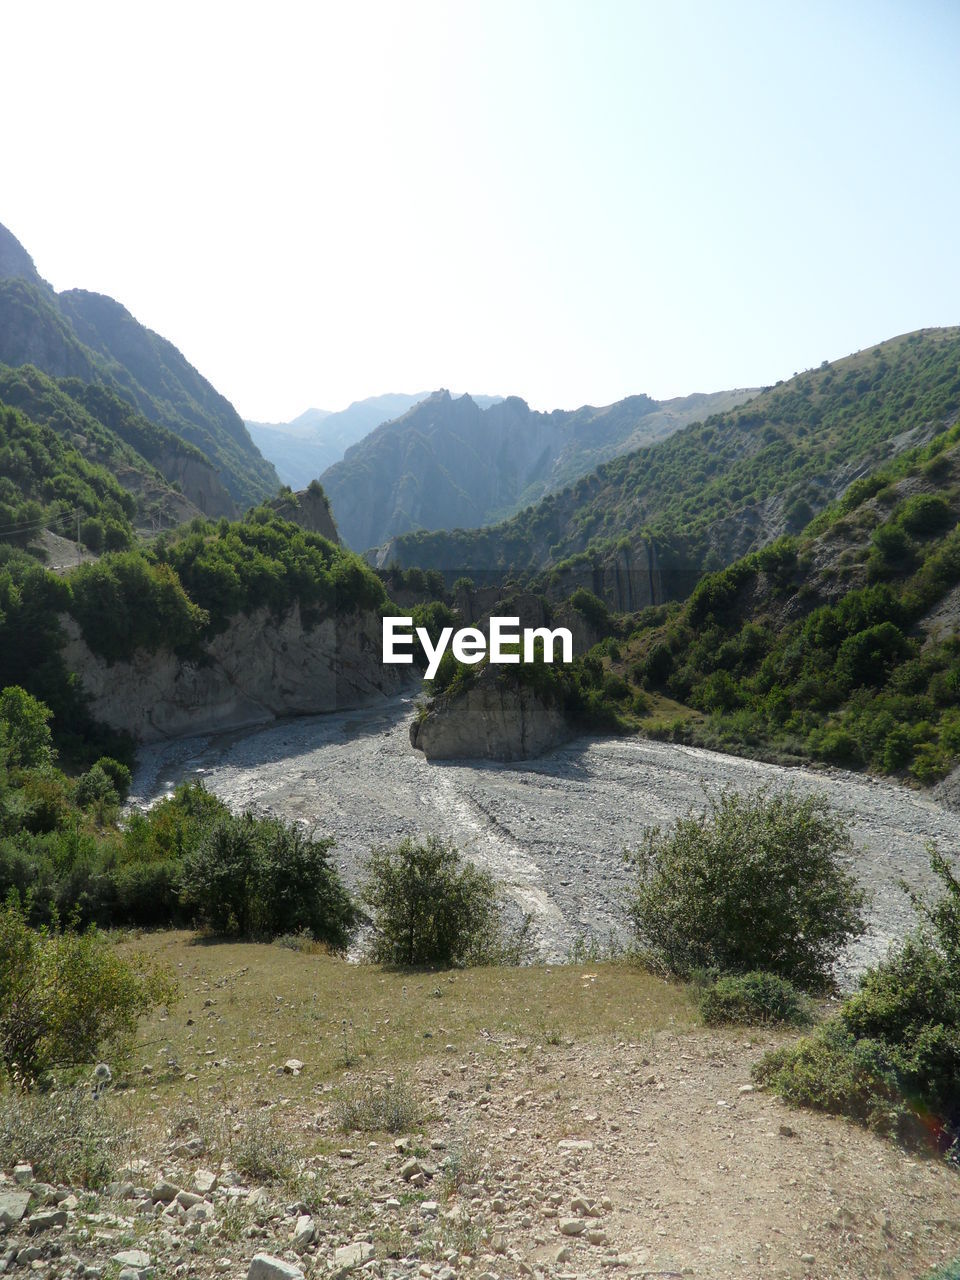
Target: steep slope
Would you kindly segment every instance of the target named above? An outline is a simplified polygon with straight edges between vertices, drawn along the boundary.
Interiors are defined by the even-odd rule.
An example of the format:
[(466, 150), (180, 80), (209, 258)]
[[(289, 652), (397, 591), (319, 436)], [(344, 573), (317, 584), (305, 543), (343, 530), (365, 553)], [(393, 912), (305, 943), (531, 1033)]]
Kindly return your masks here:
[(784, 533), (797, 532), (856, 479), (886, 458), (941, 431), (960, 407), (960, 329), (941, 329), (905, 335), (768, 389), (745, 405), (683, 429), (667, 439), (606, 464), (573, 485), (493, 528), (400, 536), (380, 552), (377, 562), (490, 577), (560, 573), (562, 587), (585, 584), (619, 608), (635, 608), (665, 595), (686, 595), (704, 570), (719, 567)]
[(0, 362), (15, 367), (30, 363), (54, 378), (74, 378), (111, 389), (149, 420), (199, 448), (220, 472), (222, 481), (236, 503), (247, 506), (276, 491), (280, 485), (273, 467), (262, 458), (233, 407), (192, 367), (172, 344), (138, 323), (122, 305), (104, 296), (76, 289), (59, 295), (39, 277), (28, 254), (5, 228), (0, 230)]
[[(302, 487), (342, 459), (346, 450), (380, 425), (397, 418), (428, 397), (428, 392), (412, 394), (385, 394), (354, 402), (344, 410), (333, 412), (311, 408), (287, 424), (246, 423), (252, 437), (264, 456), (274, 463), (282, 480), (295, 487)], [(499, 402), (503, 397), (489, 396), (473, 396), (474, 401), (483, 409)]]
[[(29, 364), (13, 369), (0, 365), (0, 403), (20, 409), (27, 417), (54, 430), (63, 442), (90, 462), (106, 468), (125, 490), (137, 497), (136, 509), (132, 514), (135, 525), (145, 531), (178, 524), (201, 514), (230, 514), (234, 505), (203, 452), (166, 430), (151, 423), (109, 389), (68, 378), (57, 383)], [(191, 501), (185, 493), (192, 492), (199, 501)]]
[(704, 716), (669, 727), (670, 736), (728, 748), (805, 756), (933, 783), (957, 765), (960, 754), (960, 424), (853, 483), (839, 502), (819, 516), (799, 538), (786, 538), (703, 579), (683, 606), (666, 620), (653, 611), (622, 657), (649, 688), (664, 690)]
[(288, 423), (272, 424), (247, 421), (246, 425), (252, 438), (265, 457), (273, 462), (282, 481), (297, 489), (302, 488), (343, 457), (345, 451), (382, 423), (400, 416), (429, 393), (387, 394), (353, 402), (344, 410), (333, 412), (317, 409), (309, 409)]
[(393, 422), (386, 423), (345, 454), (344, 460), (321, 475), (343, 538), (350, 545), (363, 550), (414, 528), (432, 530), (488, 524), (595, 467), (598, 461), (677, 429), (705, 411), (745, 400), (751, 392), (721, 393), (720, 397), (698, 396), (662, 404), (641, 395), (599, 409), (588, 405), (574, 411), (535, 412), (516, 396), (484, 408), (470, 396), (455, 398), (440, 390)]

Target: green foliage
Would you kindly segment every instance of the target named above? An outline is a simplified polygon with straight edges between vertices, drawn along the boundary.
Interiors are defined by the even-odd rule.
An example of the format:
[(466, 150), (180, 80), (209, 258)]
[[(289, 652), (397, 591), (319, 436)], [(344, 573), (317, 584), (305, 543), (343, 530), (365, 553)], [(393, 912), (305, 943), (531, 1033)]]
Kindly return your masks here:
[(580, 613), (590, 625), (600, 632), (607, 632), (610, 627), (610, 614), (606, 605), (593, 593), (583, 588), (579, 588), (570, 596), (569, 604)]
[(49, 720), (52, 714), (45, 705), (18, 686), (9, 686), (0, 691), (0, 752), (10, 767), (30, 769), (40, 768), (52, 764), (54, 756)]
[(496, 887), (492, 878), (461, 858), (457, 850), (431, 835), (420, 843), (408, 837), (393, 847), (372, 852), (360, 896), (372, 913), (373, 934), (367, 951), (374, 962), (406, 966), (448, 967), (492, 963), (504, 958), (505, 947)]
[(640, 942), (657, 956), (667, 969), (683, 976), (698, 968), (747, 972), (759, 968), (789, 979), (807, 990), (829, 984), (831, 966), (844, 945), (863, 929), (860, 911), (863, 896), (841, 864), (850, 842), (844, 823), (819, 797), (800, 797), (792, 793), (772, 794), (761, 791), (747, 798), (725, 791), (704, 811), (681, 818), (671, 832), (650, 831), (635, 858), (641, 872), (630, 912)]
[(422, 1123), (422, 1109), (409, 1083), (401, 1078), (383, 1082), (363, 1081), (344, 1089), (333, 1105), (336, 1124), (343, 1132), (391, 1133), (409, 1133)]
[(238, 818), (223, 814), (201, 829), (195, 842), (184, 852), (180, 872), (181, 896), (184, 905), (216, 933), (256, 937), (271, 937), (305, 931), (338, 951), (346, 948), (355, 922), (354, 907), (335, 870), (330, 865), (328, 855), (333, 841), (308, 838), (296, 825), (276, 820), (255, 820), (248, 814)]
[(864, 973), (857, 991), (845, 1000), (837, 1016), (809, 1037), (766, 1056), (753, 1071), (757, 1080), (793, 1103), (849, 1116), (882, 1132), (913, 1142), (932, 1143), (944, 1150), (960, 1141), (960, 883), (943, 856), (932, 850), (931, 861), (944, 891), (932, 906), (910, 894), (930, 929), (910, 934), (902, 945)]
[[(822, 508), (830, 477), (845, 466), (877, 466), (886, 458), (890, 442), (907, 430), (951, 423), (960, 405), (957, 328), (895, 338), (881, 347), (882, 360), (865, 351), (761, 392), (752, 401), (608, 463), (500, 524), (476, 529), (410, 533), (396, 539), (395, 557), (403, 565), (460, 566), (464, 572), (498, 569), (503, 576), (530, 577), (579, 562), (601, 570), (623, 562), (625, 541), (634, 566), (644, 571), (651, 542), (666, 590), (679, 597), (687, 595), (715, 549), (722, 560), (732, 560), (747, 528), (758, 546), (763, 522), (746, 523), (743, 516), (774, 500), (782, 503), (791, 533)], [(841, 514), (853, 517), (886, 483), (866, 476), (852, 485), (839, 505)], [(806, 532), (817, 531), (818, 515)]]
[(128, 552), (105, 556), (95, 563), (80, 566), (69, 577), (72, 594), (71, 611), (77, 620), (90, 647), (110, 661), (129, 658), (137, 648), (152, 651), (161, 648), (185, 650), (196, 644), (208, 620), (208, 614), (190, 599), (172, 568), (165, 563), (152, 563), (140, 552)]
[(702, 989), (699, 996), (700, 1015), (707, 1025), (714, 1026), (727, 1024), (756, 1025), (774, 1024), (799, 1026), (809, 1022), (810, 1018), (806, 1002), (790, 981), (778, 975), (759, 970), (755, 970), (742, 974), (723, 974)]
[(6, 1078), (23, 1088), (30, 1088), (54, 1069), (82, 1067), (108, 1056), (114, 1063), (126, 1060), (139, 1019), (157, 1005), (170, 1003), (176, 991), (169, 978), (139, 959), (123, 960), (110, 942), (93, 928), (81, 934), (72, 930), (33, 931), (18, 900), (13, 896), (0, 911), (0, 1068)]

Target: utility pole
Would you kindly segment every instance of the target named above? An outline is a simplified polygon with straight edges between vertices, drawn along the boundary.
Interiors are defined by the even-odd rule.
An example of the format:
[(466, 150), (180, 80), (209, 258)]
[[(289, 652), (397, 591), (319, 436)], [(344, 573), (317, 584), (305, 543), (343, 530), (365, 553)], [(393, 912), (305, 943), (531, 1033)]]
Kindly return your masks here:
[(80, 525), (80, 508), (76, 507), (77, 529), (77, 548), (78, 566), (81, 562)]

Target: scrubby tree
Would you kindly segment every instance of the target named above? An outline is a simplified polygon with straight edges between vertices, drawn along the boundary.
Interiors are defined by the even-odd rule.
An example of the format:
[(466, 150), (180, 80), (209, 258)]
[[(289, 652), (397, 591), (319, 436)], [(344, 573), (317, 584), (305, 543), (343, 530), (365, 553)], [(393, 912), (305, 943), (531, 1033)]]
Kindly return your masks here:
[(464, 861), (457, 850), (431, 835), (421, 842), (407, 838), (391, 848), (373, 851), (367, 865), (361, 898), (372, 911), (373, 934), (368, 948), (371, 960), (394, 965), (450, 967), (492, 960), (501, 936), (499, 905), (495, 883), (489, 874)]
[(844, 822), (821, 798), (762, 791), (747, 797), (724, 791), (705, 811), (681, 817), (672, 831), (651, 830), (635, 858), (641, 871), (630, 910), (639, 939), (669, 971), (685, 975), (698, 968), (743, 972), (762, 969), (785, 977), (808, 989), (827, 984), (831, 967), (844, 945), (861, 932), (863, 895), (842, 863), (852, 844)]
[(50, 764), (54, 757), (51, 731), (49, 725), (52, 713), (44, 704), (21, 687), (14, 685), (0, 691), (0, 751), (5, 752), (8, 765), (27, 769), (41, 768)]

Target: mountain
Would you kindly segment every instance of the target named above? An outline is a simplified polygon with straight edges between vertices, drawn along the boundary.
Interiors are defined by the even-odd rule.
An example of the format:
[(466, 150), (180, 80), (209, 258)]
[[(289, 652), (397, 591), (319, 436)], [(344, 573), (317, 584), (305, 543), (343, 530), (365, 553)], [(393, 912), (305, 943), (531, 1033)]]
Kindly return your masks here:
[[(311, 408), (289, 423), (275, 424), (246, 422), (251, 436), (264, 455), (274, 463), (283, 482), (296, 487), (304, 486), (342, 458), (347, 449), (381, 424), (399, 417), (428, 396), (427, 391), (414, 394), (387, 394), (356, 401), (343, 410), (334, 412)], [(476, 396), (475, 401), (483, 407), (499, 402), (500, 397)]]
[(798, 537), (782, 539), (702, 579), (682, 608), (652, 611), (621, 657), (649, 689), (662, 690), (692, 710), (663, 730), (675, 739), (754, 754), (815, 759), (902, 777), (926, 785), (955, 770), (946, 787), (954, 804), (960, 787), (960, 644), (960, 423), (960, 372), (957, 336), (953, 334), (951, 378), (942, 380), (935, 412), (939, 429), (928, 443), (910, 448), (859, 478)]
[[(233, 505), (250, 506), (275, 492), (280, 484), (272, 465), (261, 456), (235, 410), (170, 342), (140, 324), (121, 304), (106, 296), (76, 289), (57, 294), (38, 274), (28, 253), (7, 229), (0, 227), (0, 363), (15, 367), (30, 364), (55, 379), (69, 378), (109, 390), (146, 420), (199, 449), (217, 471)], [(186, 495), (198, 505), (213, 491), (204, 479), (203, 489)], [(174, 462), (170, 482), (185, 483)]]
[[(960, 329), (939, 329), (907, 334), (767, 389), (747, 403), (687, 427), (668, 438), (607, 463), (496, 527), (410, 534), (396, 538), (377, 555), (378, 564), (441, 570), (450, 575), (552, 577), (558, 593), (583, 584), (618, 608), (634, 609), (660, 598), (687, 594), (703, 571), (718, 568), (786, 533), (796, 533), (858, 478), (889, 457), (942, 431), (960, 406)], [(323, 480), (343, 533), (335, 487)]]
[(628, 448), (666, 435), (707, 412), (743, 402), (752, 392), (738, 391), (659, 402), (641, 394), (602, 408), (586, 406), (574, 411), (536, 412), (517, 396), (487, 406), (470, 395), (455, 398), (440, 390), (348, 450), (343, 460), (320, 476), (345, 542), (358, 550), (380, 545), (392, 537), (416, 529), (437, 530), (486, 524), (509, 515)]

